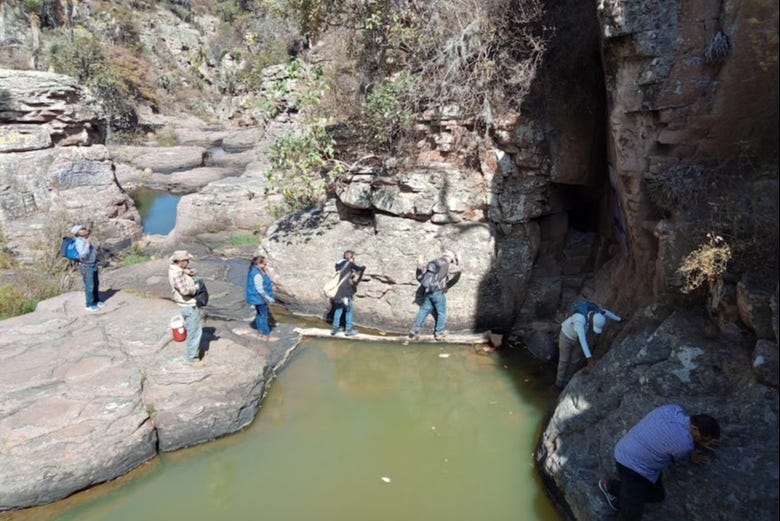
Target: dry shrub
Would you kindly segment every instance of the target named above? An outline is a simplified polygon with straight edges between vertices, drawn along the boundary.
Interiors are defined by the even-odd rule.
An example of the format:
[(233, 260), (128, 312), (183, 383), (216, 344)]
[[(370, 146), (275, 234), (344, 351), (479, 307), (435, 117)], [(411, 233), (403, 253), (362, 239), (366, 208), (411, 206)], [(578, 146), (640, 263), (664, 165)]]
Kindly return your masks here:
[(680, 221), (690, 223), (690, 238), (702, 243), (687, 256), (680, 269), (693, 287), (701, 284), (713, 274), (722, 274), (726, 269), (737, 274), (748, 274), (772, 287), (776, 284), (780, 255), (778, 248), (778, 166), (776, 160), (763, 165), (756, 165), (744, 161), (725, 163), (681, 163), (648, 180), (648, 193), (652, 201), (666, 213), (677, 216)]
[[(412, 0), (365, 2), (354, 0), (286, 0), (298, 17), (302, 33), (311, 39), (319, 38), (325, 31), (337, 30), (344, 35), (349, 56), (355, 60), (355, 68), (361, 79), (359, 91), (364, 94), (366, 103), (373, 101), (377, 108), (361, 114), (369, 142), (384, 134), (396, 138), (395, 131), (404, 127), (402, 118), (435, 107), (456, 106), (463, 116), (478, 116), (487, 124), (491, 124), (492, 114), (517, 106), (529, 90), (544, 52), (547, 35), (542, 25), (543, 6), (540, 0), (434, 0), (427, 2)], [(387, 112), (402, 116), (389, 118), (385, 123), (372, 117)], [(370, 99), (377, 90), (381, 99)]]
[(683, 293), (690, 293), (719, 279), (727, 270), (728, 265), (732, 257), (731, 247), (719, 236), (708, 234), (708, 242), (701, 245), (685, 257), (677, 271), (682, 276), (683, 282), (681, 289)]

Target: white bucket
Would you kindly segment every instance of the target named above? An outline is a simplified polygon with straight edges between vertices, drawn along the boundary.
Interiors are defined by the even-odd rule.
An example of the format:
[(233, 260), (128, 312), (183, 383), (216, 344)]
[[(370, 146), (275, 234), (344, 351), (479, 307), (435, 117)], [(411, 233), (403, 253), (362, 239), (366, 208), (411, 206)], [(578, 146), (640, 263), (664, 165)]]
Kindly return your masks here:
[(181, 315), (177, 315), (172, 318), (170, 322), (170, 326), (172, 330), (173, 336), (174, 341), (181, 342), (186, 340), (187, 334), (183, 317)]

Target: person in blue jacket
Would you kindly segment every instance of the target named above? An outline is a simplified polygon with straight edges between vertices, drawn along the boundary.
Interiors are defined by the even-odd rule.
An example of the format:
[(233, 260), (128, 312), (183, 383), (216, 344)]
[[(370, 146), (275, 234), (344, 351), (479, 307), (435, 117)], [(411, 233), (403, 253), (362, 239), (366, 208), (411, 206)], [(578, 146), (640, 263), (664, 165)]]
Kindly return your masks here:
[(71, 231), (75, 237), (75, 247), (79, 257), (79, 271), (82, 277), (84, 284), (86, 300), (86, 311), (97, 311), (105, 305), (99, 298), (99, 283), (97, 251), (90, 237), (90, 230), (83, 225), (77, 224), (72, 227)]
[(269, 323), (269, 304), (275, 302), (272, 280), (268, 272), (267, 265), (267, 260), (265, 256), (259, 255), (253, 257), (251, 261), (248, 273), (246, 285), (246, 300), (250, 305), (254, 305), (256, 312), (255, 324), (257, 330), (261, 336), (261, 340), (272, 342), (279, 339), (275, 337), (271, 337), (271, 329)]

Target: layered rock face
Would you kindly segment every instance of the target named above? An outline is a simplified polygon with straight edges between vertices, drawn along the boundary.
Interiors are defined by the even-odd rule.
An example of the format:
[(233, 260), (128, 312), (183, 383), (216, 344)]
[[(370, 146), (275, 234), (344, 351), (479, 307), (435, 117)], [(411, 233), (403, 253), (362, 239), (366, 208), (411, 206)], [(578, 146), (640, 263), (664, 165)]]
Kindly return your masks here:
[(105, 122), (94, 99), (71, 78), (63, 75), (30, 71), (12, 71), (0, 69), (0, 201), (0, 222), (7, 247), (22, 260), (30, 261), (40, 254), (40, 245), (54, 240), (77, 222), (90, 226), (106, 247), (126, 246), (141, 233), (140, 217), (132, 201), (116, 181), (111, 160), (105, 145)]
[(621, 209), (624, 213), (626, 239), (639, 272), (653, 279), (653, 290), (663, 291), (682, 255), (674, 240), (676, 233), (685, 233), (685, 223), (676, 222), (673, 215), (663, 220), (648, 197), (647, 182), (684, 161), (722, 162), (735, 157), (771, 157), (777, 154), (778, 130), (778, 20), (776, 3), (761, 1), (727, 2), (667, 2), (652, 5), (639, 0), (613, 0), (600, 3), (599, 11), (608, 99), (608, 157), (611, 181), (616, 184)]

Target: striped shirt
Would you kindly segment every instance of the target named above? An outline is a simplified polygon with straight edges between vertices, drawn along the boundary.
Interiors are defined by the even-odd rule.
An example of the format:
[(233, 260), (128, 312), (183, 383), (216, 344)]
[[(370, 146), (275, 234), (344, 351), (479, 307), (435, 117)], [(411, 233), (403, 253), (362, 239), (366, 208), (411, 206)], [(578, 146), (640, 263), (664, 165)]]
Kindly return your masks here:
[(690, 428), (690, 418), (679, 405), (666, 405), (654, 409), (630, 430), (617, 444), (614, 451), (615, 460), (622, 465), (640, 474), (651, 482), (656, 483), (662, 471), (675, 463), (688, 462), (695, 447)]

